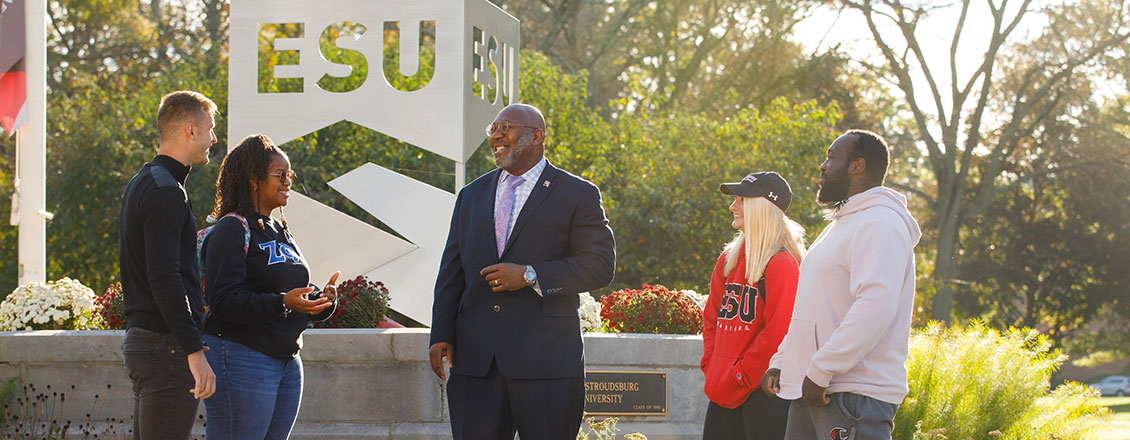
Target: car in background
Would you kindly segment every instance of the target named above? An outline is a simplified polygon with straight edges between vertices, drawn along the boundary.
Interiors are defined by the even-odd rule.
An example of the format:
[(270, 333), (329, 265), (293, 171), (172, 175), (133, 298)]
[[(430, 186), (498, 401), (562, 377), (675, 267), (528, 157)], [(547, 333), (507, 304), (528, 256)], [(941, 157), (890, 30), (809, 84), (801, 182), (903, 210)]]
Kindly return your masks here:
[(1105, 378), (1096, 383), (1090, 384), (1090, 387), (1099, 390), (1102, 396), (1123, 396), (1130, 395), (1130, 377), (1114, 375)]

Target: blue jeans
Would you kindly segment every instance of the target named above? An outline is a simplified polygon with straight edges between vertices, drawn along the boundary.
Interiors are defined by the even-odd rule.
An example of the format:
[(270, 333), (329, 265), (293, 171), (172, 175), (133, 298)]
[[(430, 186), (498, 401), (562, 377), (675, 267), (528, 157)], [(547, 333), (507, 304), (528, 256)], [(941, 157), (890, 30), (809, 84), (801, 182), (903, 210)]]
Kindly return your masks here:
[(302, 364), (300, 358), (284, 361), (266, 355), (240, 344), (209, 335), (204, 335), (204, 344), (210, 348), (205, 355), (216, 376), (216, 393), (204, 401), (206, 410), (206, 435), (208, 440), (268, 440), (288, 438), (295, 422), (301, 399), (303, 380)]

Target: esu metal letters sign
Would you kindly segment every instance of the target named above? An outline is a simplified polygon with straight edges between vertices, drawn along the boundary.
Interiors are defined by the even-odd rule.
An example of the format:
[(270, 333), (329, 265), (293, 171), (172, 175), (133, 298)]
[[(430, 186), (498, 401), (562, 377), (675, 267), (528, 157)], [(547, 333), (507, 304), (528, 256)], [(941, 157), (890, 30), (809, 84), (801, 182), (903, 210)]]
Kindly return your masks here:
[[(486, 0), (234, 0), (231, 4), (228, 131), (229, 149), (247, 135), (264, 132), (279, 145), (344, 120), (355, 123), (453, 160), (457, 164), (465, 163), (485, 138), (483, 129), (505, 105), (518, 100), (519, 21)], [(392, 293), (392, 308), (416, 320), (430, 325), (431, 291), (454, 202), (454, 195), (374, 164), (343, 164), (342, 174), (328, 184), (408, 240), (388, 234), (304, 196), (292, 193), (286, 217), (311, 267), (311, 280), (326, 280), (335, 269), (346, 275), (364, 274), (385, 283)], [(398, 37), (399, 45), (384, 44), (390, 34)], [(406, 78), (412, 87), (395, 87)], [(386, 51), (397, 51), (396, 57), (386, 57)], [(434, 53), (434, 57), (422, 57), (421, 52)]]

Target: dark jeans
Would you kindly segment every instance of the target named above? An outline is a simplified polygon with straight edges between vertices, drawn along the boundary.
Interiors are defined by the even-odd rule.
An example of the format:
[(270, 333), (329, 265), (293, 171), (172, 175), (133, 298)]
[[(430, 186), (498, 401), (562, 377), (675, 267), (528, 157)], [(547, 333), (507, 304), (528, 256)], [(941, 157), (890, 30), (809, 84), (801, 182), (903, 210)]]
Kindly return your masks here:
[(127, 330), (122, 347), (125, 367), (133, 384), (134, 403), (133, 430), (135, 440), (189, 440), (199, 402), (191, 393), (196, 383), (188, 367), (187, 356), (172, 334), (164, 334), (134, 327)]
[(205, 354), (216, 377), (216, 393), (205, 400), (208, 440), (240, 440), (251, 439), (282, 440), (288, 438), (294, 425), (300, 404), (303, 384), (303, 370), (300, 358), (281, 360), (266, 355), (243, 345), (214, 336), (204, 335), (204, 343), (210, 348)]
[(713, 402), (709, 402), (704, 424), (703, 439), (708, 440), (739, 439), (766, 440), (784, 440), (790, 402), (776, 397), (767, 396), (759, 389), (753, 391), (742, 405), (733, 409), (727, 409)]

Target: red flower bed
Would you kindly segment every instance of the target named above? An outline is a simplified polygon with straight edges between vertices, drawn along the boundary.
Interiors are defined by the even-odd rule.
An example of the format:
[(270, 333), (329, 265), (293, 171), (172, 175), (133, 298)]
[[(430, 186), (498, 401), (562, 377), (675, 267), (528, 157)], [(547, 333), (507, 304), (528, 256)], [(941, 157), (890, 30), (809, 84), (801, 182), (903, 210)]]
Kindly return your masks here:
[(103, 294), (96, 297), (95, 302), (98, 307), (98, 312), (101, 316), (105, 324), (106, 329), (124, 329), (126, 323), (123, 311), (123, 296), (121, 282), (115, 282), (109, 286)]
[(644, 284), (641, 290), (629, 289), (618, 290), (601, 298), (601, 317), (604, 323), (604, 331), (609, 332), (670, 334), (698, 334), (702, 332), (703, 325), (701, 317), (701, 312), (692, 300), (680, 292), (671, 290), (662, 285), (653, 285)]
[(350, 280), (344, 281), (337, 286), (338, 296), (338, 304), (334, 313), (326, 321), (313, 323), (315, 328), (378, 328), (381, 324), (382, 320), (387, 316), (390, 298), (388, 289), (380, 282), (370, 281), (362, 275)]

